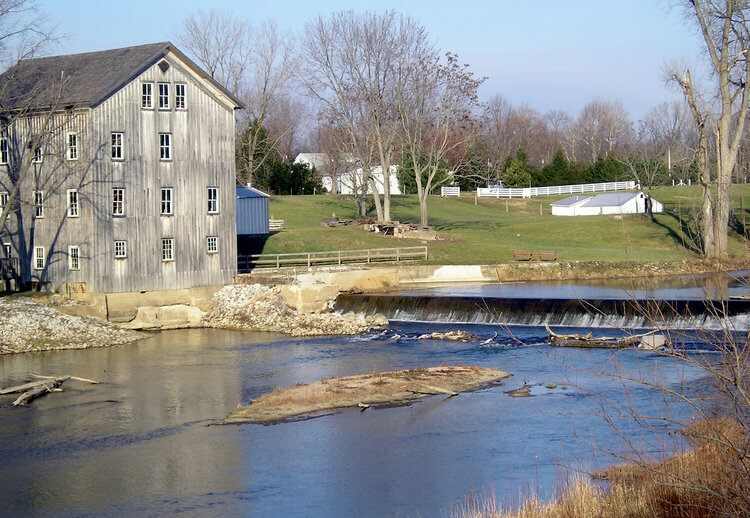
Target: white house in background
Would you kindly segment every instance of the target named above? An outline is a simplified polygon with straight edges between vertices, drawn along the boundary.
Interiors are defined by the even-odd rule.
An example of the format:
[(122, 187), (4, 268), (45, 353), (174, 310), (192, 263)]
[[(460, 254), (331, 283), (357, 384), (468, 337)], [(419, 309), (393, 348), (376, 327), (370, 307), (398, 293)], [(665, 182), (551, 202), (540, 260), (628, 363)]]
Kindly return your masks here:
[[(616, 193), (606, 193), (594, 196), (578, 195), (570, 196), (551, 204), (553, 215), (568, 216), (631, 214), (646, 213), (648, 196), (641, 192), (620, 192)], [(663, 211), (663, 205), (655, 199), (649, 198), (654, 213)]]
[[(341, 166), (341, 171), (336, 172), (336, 193), (341, 194), (354, 194), (354, 187), (361, 184), (364, 174), (363, 168), (357, 166), (353, 159)], [(328, 193), (333, 189), (333, 176), (330, 172), (330, 161), (325, 153), (300, 153), (295, 159), (295, 163), (303, 163), (315, 168), (321, 175), (321, 183)], [(391, 165), (389, 177), (390, 193), (395, 195), (402, 194), (398, 177), (398, 165)], [(375, 181), (377, 193), (384, 194), (384, 174), (381, 166), (371, 167), (370, 175)], [(368, 185), (368, 193), (372, 192)]]

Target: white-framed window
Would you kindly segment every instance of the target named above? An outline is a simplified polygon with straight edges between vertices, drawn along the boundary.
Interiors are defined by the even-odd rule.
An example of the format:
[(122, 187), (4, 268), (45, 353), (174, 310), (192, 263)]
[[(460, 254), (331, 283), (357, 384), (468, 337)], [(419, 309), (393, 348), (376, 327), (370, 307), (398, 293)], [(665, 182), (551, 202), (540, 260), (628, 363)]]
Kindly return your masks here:
[(68, 160), (78, 160), (78, 145), (77, 134), (72, 132), (66, 134), (66, 145), (67, 147), (66, 156)]
[(159, 109), (169, 109), (170, 105), (169, 92), (170, 83), (158, 83), (158, 103)]
[(114, 257), (117, 259), (122, 259), (127, 257), (127, 242), (124, 240), (114, 240)]
[(206, 242), (207, 246), (207, 253), (210, 254), (217, 254), (218, 252), (218, 237), (216, 236), (207, 236)]
[(0, 165), (7, 165), (9, 162), (9, 155), (8, 138), (0, 138)]
[(207, 190), (208, 207), (207, 208), (209, 214), (217, 214), (219, 211), (218, 199), (219, 197), (219, 187), (208, 187)]
[(173, 188), (161, 188), (160, 205), (160, 215), (173, 215)]
[(175, 83), (175, 109), (186, 109), (186, 84), (182, 83)]
[(68, 246), (68, 264), (69, 270), (80, 270), (80, 250), (78, 246)]
[(174, 261), (174, 238), (164, 238), (160, 241), (162, 241), (162, 261), (165, 262)]
[(44, 191), (33, 191), (34, 209), (34, 215), (36, 219), (44, 217)]
[(0, 212), (2, 212), (7, 204), (8, 202), (8, 192), (0, 192)]
[(42, 149), (41, 148), (41, 144), (39, 145), (33, 149), (33, 153), (32, 155), (31, 162), (37, 164), (42, 163), (43, 159)]
[(33, 261), (34, 269), (39, 270), (44, 269), (45, 265), (45, 248), (41, 246), (35, 246), (34, 251)]
[(160, 158), (162, 160), (171, 160), (171, 133), (160, 133), (159, 136)]
[(78, 191), (75, 189), (68, 189), (67, 192), (67, 200), (68, 204), (67, 217), (79, 217), (79, 204)]
[(142, 108), (146, 108), (149, 109), (153, 108), (153, 83), (148, 82), (144, 82), (142, 85)]
[(2, 248), (3, 246), (3, 257), (9, 260), (12, 256), (12, 247), (11, 243), (3, 243)]
[(124, 216), (124, 208), (125, 196), (124, 198), (125, 188), (112, 188), (112, 216)]
[(123, 132), (111, 132), (111, 160), (123, 160)]

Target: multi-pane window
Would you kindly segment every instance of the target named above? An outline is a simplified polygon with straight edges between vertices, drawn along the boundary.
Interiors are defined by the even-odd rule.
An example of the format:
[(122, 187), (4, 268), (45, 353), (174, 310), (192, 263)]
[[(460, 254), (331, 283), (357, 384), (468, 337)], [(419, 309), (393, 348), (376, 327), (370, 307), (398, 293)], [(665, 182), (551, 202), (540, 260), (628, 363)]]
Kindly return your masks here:
[(175, 86), (175, 109), (186, 109), (186, 85), (182, 83), (176, 83)]
[(124, 188), (112, 188), (112, 216), (124, 216)]
[(44, 269), (45, 265), (45, 248), (41, 246), (36, 246), (34, 249), (33, 263), (35, 269), (40, 270)]
[(66, 155), (68, 160), (78, 160), (78, 148), (77, 133), (69, 133), (66, 135), (67, 151)]
[(174, 261), (174, 238), (162, 238), (162, 261), (166, 262), (167, 261)]
[(0, 138), (0, 164), (5, 165), (9, 164), (9, 157), (8, 138)]
[(207, 253), (210, 254), (217, 254), (218, 252), (218, 237), (216, 236), (207, 236)]
[(152, 91), (153, 87), (153, 83), (142, 83), (142, 108), (153, 108)]
[(218, 200), (219, 188), (217, 187), (207, 187), (208, 203), (208, 214), (215, 214), (219, 212), (218, 204)]
[(159, 95), (158, 99), (159, 103), (159, 109), (168, 109), (170, 104), (169, 101), (169, 83), (158, 83), (158, 91)]
[(74, 189), (67, 190), (68, 209), (67, 213), (68, 217), (79, 217), (79, 210), (78, 191)]
[(114, 160), (123, 160), (123, 133), (119, 132), (111, 132), (111, 158)]
[(6, 192), (0, 192), (0, 212), (2, 212), (7, 204), (8, 202), (8, 193)]
[(159, 133), (160, 157), (161, 160), (171, 160), (171, 133)]
[(125, 240), (114, 240), (114, 256), (119, 259), (127, 257), (127, 245)]
[(173, 215), (173, 188), (162, 188), (161, 191), (160, 215)]
[(41, 146), (39, 145), (33, 149), (33, 154), (31, 160), (32, 163), (42, 163), (42, 153)]
[(80, 270), (80, 250), (78, 246), (68, 246), (68, 265), (70, 270)]
[(35, 218), (44, 218), (44, 195), (43, 191), (33, 191), (34, 207), (34, 214)]

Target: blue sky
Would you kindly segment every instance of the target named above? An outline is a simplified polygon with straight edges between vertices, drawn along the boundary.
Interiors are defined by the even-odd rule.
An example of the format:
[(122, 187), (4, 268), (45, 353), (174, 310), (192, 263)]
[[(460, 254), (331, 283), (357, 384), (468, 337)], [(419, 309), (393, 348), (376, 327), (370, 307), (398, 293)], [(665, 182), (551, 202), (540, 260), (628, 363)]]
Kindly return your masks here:
[(272, 19), (282, 29), (299, 34), (313, 17), (344, 9), (381, 11), (391, 8), (412, 16), (425, 26), (440, 49), (457, 53), (462, 61), (470, 64), (476, 75), (489, 77), (480, 93), (486, 99), (498, 92), (514, 104), (526, 103), (540, 111), (559, 109), (575, 114), (587, 102), (595, 98), (622, 101), (632, 118), (638, 119), (649, 109), (663, 101), (678, 98), (679, 94), (674, 88), (665, 86), (663, 69), (666, 63), (676, 61), (696, 62), (701, 59), (701, 42), (696, 30), (668, 1), (652, 0), (499, 0), (493, 2), (425, 0), (368, 2), (352, 0), (260, 1), (139, 0), (103, 2), (99, 0), (37, 0), (40, 7), (65, 38), (51, 52), (55, 54), (91, 51), (174, 39), (186, 14), (211, 7), (257, 24)]

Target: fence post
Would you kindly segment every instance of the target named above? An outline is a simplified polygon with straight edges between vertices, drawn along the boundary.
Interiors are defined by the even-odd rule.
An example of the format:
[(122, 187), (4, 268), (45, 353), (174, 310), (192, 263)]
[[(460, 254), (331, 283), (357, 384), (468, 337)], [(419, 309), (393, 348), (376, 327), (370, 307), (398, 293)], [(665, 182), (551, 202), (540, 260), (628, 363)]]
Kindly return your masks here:
[(367, 252), (367, 262), (369, 265), (370, 261), (370, 249), (368, 249)]
[(309, 252), (307, 255), (307, 265), (309, 269), (311, 266), (311, 255)]
[(276, 268), (279, 269), (280, 267), (280, 257), (277, 253), (276, 257), (277, 263)]
[(341, 265), (342, 264), (341, 259), (341, 252), (339, 249), (338, 254), (338, 265)]

